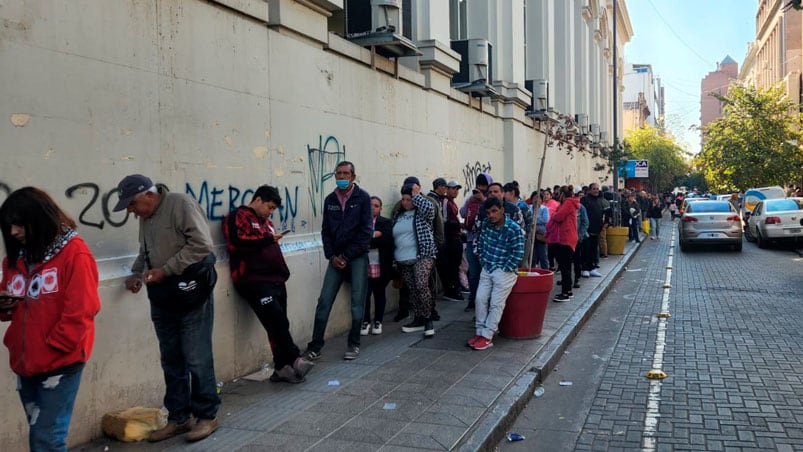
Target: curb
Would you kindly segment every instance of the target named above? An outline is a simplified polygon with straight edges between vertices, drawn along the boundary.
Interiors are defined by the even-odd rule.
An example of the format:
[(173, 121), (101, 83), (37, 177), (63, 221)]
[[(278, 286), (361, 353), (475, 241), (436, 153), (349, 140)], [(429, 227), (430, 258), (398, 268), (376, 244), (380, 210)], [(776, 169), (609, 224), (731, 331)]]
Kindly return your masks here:
[(565, 322), (525, 367), (525, 368), (501, 394), (476, 426), (457, 449), (462, 452), (479, 451), (495, 451), (497, 445), (505, 436), (506, 431), (513, 423), (532, 397), (535, 387), (553, 370), (563, 353), (593, 313), (598, 304), (609, 292), (613, 284), (620, 276), (644, 241), (642, 241), (630, 250), (583, 303), (579, 309)]

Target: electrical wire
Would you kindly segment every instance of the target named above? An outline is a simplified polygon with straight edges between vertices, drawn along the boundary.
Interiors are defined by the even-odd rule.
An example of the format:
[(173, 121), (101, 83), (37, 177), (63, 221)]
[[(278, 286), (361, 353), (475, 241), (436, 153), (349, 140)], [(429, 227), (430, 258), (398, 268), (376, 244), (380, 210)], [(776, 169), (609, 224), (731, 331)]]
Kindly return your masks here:
[(712, 64), (710, 61), (701, 55), (680, 36), (669, 24), (654, 4), (652, 0), (648, 0), (648, 2), (655, 11), (658, 16), (661, 20), (666, 26), (677, 38), (684, 45), (702, 61), (708, 65)]

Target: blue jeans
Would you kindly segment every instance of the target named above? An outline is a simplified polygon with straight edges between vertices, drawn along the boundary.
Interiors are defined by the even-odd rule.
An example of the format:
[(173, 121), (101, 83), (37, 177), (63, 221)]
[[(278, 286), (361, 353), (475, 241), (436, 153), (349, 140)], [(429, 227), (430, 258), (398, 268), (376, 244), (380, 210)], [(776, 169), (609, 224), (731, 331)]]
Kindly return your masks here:
[(201, 306), (187, 313), (166, 311), (151, 304), (151, 316), (159, 343), (160, 353), (166, 388), (164, 405), (169, 412), (168, 418), (170, 422), (181, 423), (189, 419), (191, 415), (198, 419), (215, 419), (220, 403), (216, 383), (212, 351), (212, 335), (214, 312), (212, 294), (209, 300)]
[(660, 228), (660, 223), (662, 219), (663, 218), (651, 218), (649, 219), (650, 227), (650, 232), (652, 236), (657, 238), (659, 236)]
[(478, 256), (474, 253), (473, 246), (473, 242), (469, 241), (466, 245), (466, 257), (468, 265), (468, 275), (470, 295), (469, 301), (474, 301), (476, 298), (477, 289), (479, 285), (480, 276), (482, 269)]
[(365, 301), (368, 289), (368, 261), (367, 254), (353, 259), (348, 262), (346, 269), (342, 270), (335, 269), (330, 262), (327, 267), (316, 309), (312, 339), (306, 348), (319, 353), (325, 344), (324, 337), (330, 313), (337, 294), (344, 280), (349, 278), (351, 285), (351, 318), (352, 324), (348, 336), (348, 347), (360, 346), (360, 330), (364, 315)]
[(535, 246), (535, 256), (533, 260), (533, 267), (539, 267), (542, 269), (548, 269), (549, 265), (547, 253), (547, 244), (543, 242), (536, 241)]
[(46, 451), (66, 451), (66, 438), (68, 434), (74, 403), (78, 390), (82, 372), (80, 368), (77, 372), (46, 377), (38, 376), (26, 377), (18, 376), (18, 392), (29, 423), (29, 445), (31, 452)]

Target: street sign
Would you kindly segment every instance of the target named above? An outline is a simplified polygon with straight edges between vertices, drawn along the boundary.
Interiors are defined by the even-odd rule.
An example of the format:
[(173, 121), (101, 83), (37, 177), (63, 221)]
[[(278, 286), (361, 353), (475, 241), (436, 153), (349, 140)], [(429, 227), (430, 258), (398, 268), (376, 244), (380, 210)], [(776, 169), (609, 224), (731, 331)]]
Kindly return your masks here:
[(647, 160), (634, 160), (635, 166), (635, 178), (645, 178), (649, 177), (649, 166)]
[(625, 163), (625, 173), (627, 178), (649, 178), (649, 169), (648, 160), (630, 160)]

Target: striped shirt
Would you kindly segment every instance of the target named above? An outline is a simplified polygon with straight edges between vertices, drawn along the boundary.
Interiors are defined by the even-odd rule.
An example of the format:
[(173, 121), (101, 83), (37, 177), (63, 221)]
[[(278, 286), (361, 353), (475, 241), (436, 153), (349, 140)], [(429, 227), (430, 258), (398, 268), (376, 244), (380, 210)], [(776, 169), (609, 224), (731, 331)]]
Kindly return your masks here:
[(478, 239), (474, 243), (475, 252), (478, 256), (483, 269), (491, 272), (498, 269), (508, 272), (516, 271), (519, 263), (524, 254), (524, 236), (521, 229), (517, 223), (506, 216), (504, 225), (497, 227), (486, 218), (483, 222)]

